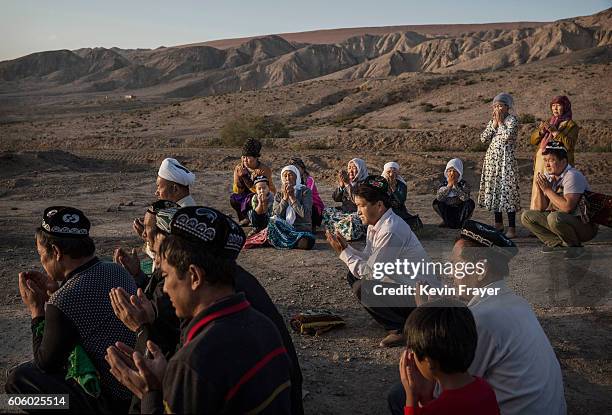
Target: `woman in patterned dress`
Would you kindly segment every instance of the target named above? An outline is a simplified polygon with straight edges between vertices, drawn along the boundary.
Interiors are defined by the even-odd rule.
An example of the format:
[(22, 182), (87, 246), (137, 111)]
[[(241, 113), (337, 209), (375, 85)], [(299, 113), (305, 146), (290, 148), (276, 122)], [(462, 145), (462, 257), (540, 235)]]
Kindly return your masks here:
[(508, 113), (513, 105), (513, 98), (508, 93), (501, 93), (493, 99), (492, 119), (488, 123), (480, 138), (481, 142), (489, 144), (483, 164), (478, 201), (479, 206), (483, 207), (490, 211), (494, 212), (496, 229), (504, 231), (503, 212), (507, 212), (509, 225), (506, 236), (513, 239), (516, 235), (516, 227), (515, 222), (516, 212), (520, 210), (519, 177), (518, 165), (515, 155), (519, 122), (515, 115)]

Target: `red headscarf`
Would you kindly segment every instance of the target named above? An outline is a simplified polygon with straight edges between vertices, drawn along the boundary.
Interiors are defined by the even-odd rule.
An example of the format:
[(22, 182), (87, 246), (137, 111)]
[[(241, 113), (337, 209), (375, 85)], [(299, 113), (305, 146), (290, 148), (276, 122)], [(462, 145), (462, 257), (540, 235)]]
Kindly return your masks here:
[[(558, 128), (562, 121), (572, 120), (571, 102), (567, 96), (555, 96), (551, 101), (549, 107), (552, 107), (553, 104), (561, 104), (563, 107), (563, 113), (558, 116), (551, 116), (548, 123), (556, 128)], [(540, 149), (543, 151), (549, 141), (553, 139), (551, 132), (545, 129), (545, 134), (540, 144)]]

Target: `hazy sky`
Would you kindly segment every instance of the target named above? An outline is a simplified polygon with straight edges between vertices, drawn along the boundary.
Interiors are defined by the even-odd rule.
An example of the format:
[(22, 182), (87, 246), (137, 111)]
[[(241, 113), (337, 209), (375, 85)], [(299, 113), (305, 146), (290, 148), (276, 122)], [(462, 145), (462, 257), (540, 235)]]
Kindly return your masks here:
[(450, 23), (476, 23), (512, 21), (551, 21), (563, 18), (592, 14), (612, 6), (612, 0), (508, 0), (504, 1), (486, 0), (419, 0), (415, 1), (383, 0), (278, 0), (218, 0), (214, 2), (189, 0), (161, 1), (154, 0), (142, 1), (130, 0), (74, 1), (60, 0), (48, 1), (18, 0), (12, 1), (0, 0), (0, 60), (11, 59), (37, 51), (91, 47), (152, 48), (227, 38), (347, 27)]

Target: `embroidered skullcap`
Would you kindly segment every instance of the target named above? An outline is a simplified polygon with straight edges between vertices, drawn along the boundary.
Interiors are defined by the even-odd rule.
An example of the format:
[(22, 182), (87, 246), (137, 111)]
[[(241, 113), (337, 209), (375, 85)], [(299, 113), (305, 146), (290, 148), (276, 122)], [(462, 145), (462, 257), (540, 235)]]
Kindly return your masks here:
[(163, 209), (175, 208), (179, 208), (179, 205), (175, 202), (169, 200), (165, 200), (161, 199), (163, 200), (158, 200), (154, 202), (147, 208), (147, 212), (156, 216), (158, 212)]
[(75, 208), (62, 206), (52, 206), (44, 210), (41, 227), (43, 231), (52, 236), (61, 237), (84, 238), (89, 236), (89, 232), (91, 225), (89, 220), (81, 210)]
[(242, 156), (245, 156), (260, 157), (260, 153), (262, 145), (261, 142), (253, 138), (248, 138), (246, 142), (244, 143), (243, 147)]
[(185, 186), (190, 186), (194, 184), (195, 180), (195, 174), (185, 167), (175, 159), (171, 158), (166, 158), (161, 164), (158, 172), (158, 176), (166, 180)]
[(178, 208), (178, 204), (176, 207), (172, 207), (160, 209), (156, 212), (156, 228), (166, 235), (170, 234), (171, 230), (170, 224), (179, 207)]
[(509, 258), (511, 258), (518, 253), (518, 249), (515, 243), (504, 234), (491, 226), (483, 223), (472, 220), (466, 220), (463, 225), (460, 231), (460, 235), (485, 247), (493, 248), (497, 248), (497, 251)]
[(557, 153), (557, 152), (561, 152), (567, 154), (567, 150), (563, 143), (556, 141), (549, 141), (546, 146), (545, 149), (541, 154), (546, 155), (552, 152)]
[(369, 175), (361, 184), (379, 191), (386, 194), (389, 192), (389, 185), (387, 180), (383, 176), (373, 175)]
[(263, 175), (260, 175), (256, 176), (253, 182), (254, 187), (257, 183), (264, 182), (267, 184), (269, 184), (269, 180), (268, 180), (267, 176)]
[(170, 233), (184, 238), (199, 245), (204, 249), (230, 260), (235, 260), (240, 252), (246, 240), (244, 232), (238, 224), (226, 215), (213, 208), (200, 206), (190, 206), (181, 208), (177, 210), (172, 219), (170, 225)]

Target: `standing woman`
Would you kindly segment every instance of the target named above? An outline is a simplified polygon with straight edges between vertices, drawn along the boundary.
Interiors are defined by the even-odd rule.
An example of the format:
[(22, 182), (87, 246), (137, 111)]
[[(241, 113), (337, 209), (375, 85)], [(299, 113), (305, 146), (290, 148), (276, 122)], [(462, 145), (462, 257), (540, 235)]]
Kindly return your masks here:
[(520, 210), (519, 177), (518, 165), (515, 154), (518, 131), (518, 121), (515, 115), (508, 113), (513, 105), (513, 98), (508, 93), (501, 93), (493, 99), (492, 119), (488, 123), (480, 138), (481, 142), (489, 144), (483, 164), (478, 201), (479, 205), (494, 213), (495, 219), (495, 228), (504, 231), (503, 212), (507, 213), (509, 225), (506, 236), (513, 239), (516, 235), (516, 212)]
[(575, 147), (579, 132), (579, 126), (573, 121), (572, 116), (571, 102), (567, 96), (555, 96), (550, 103), (550, 108), (552, 115), (548, 122), (543, 121), (531, 135), (529, 142), (537, 148), (534, 158), (534, 175), (531, 196), (530, 209), (535, 210), (539, 208), (541, 194), (536, 179), (539, 173), (545, 174), (545, 168), (542, 153), (549, 141), (556, 141), (561, 142), (567, 151), (569, 165), (574, 165), (574, 161)]
[(242, 153), (241, 162), (234, 168), (233, 179), (232, 193), (230, 197), (230, 204), (237, 214), (239, 222), (242, 226), (246, 226), (250, 223), (246, 213), (252, 208), (251, 200), (256, 192), (254, 180), (257, 176), (265, 176), (268, 180), (270, 192), (276, 192), (272, 179), (272, 173), (270, 168), (259, 161), (260, 153), (262, 145), (257, 139), (249, 138), (244, 144)]
[(322, 216), (325, 206), (320, 196), (313, 177), (309, 173), (306, 168), (306, 166), (302, 159), (294, 156), (290, 161), (290, 164), (298, 168), (301, 175), (301, 183), (310, 189), (312, 194), (312, 229), (313, 233), (316, 232), (316, 227), (320, 226), (322, 222)]

